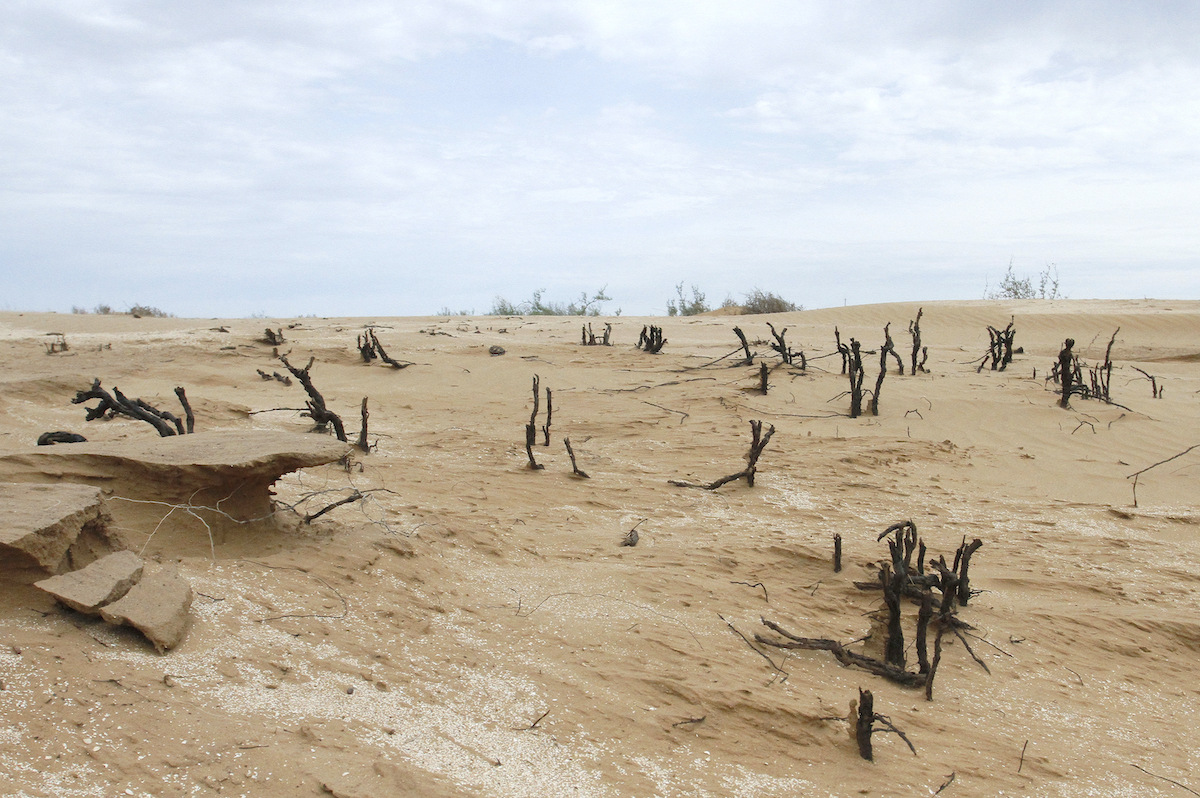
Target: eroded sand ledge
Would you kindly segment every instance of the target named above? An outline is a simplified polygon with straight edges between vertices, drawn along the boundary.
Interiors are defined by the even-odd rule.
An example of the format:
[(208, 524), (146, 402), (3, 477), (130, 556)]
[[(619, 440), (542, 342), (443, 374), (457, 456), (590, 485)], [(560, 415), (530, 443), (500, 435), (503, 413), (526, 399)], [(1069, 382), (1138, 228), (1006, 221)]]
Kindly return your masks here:
[(217, 507), (240, 522), (266, 516), (272, 511), (269, 487), (282, 475), (296, 470), (337, 461), (349, 451), (348, 445), (325, 436), (280, 431), (242, 430), (205, 432), (164, 438), (148, 437), (120, 441), (67, 444), (0, 456), (0, 478), (9, 481), (78, 483), (102, 488), (108, 494), (134, 499)]

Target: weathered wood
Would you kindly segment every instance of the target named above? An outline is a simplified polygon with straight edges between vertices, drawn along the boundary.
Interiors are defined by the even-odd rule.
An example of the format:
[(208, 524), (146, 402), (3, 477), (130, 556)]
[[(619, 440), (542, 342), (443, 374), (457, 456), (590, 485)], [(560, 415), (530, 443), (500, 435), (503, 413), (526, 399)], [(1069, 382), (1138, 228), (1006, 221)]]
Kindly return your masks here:
[(564, 437), (563, 441), (571, 462), (573, 474), (576, 476), (583, 478), (590, 478), (588, 474), (579, 468), (576, 461), (576, 457), (569, 439), (569, 437)]
[[(924, 361), (918, 362), (918, 356), (921, 350), (922, 339), (921, 341), (920, 321), (923, 313), (923, 308), (919, 308), (915, 319), (910, 321), (909, 326), (909, 332), (912, 339), (911, 356), (911, 374), (915, 375), (919, 372), (925, 372)], [(927, 347), (925, 353), (927, 360)]]
[(309, 397), (307, 404), (307, 412), (319, 429), (331, 425), (339, 441), (348, 442), (341, 417), (328, 408), (323, 397), (313, 384), (310, 373), (311, 368), (315, 362), (315, 358), (311, 357), (307, 365), (302, 369), (297, 369), (287, 359), (286, 354), (280, 354), (279, 359), (294, 377), (299, 381)]
[(875, 716), (873, 700), (873, 696), (870, 690), (863, 690), (859, 687), (859, 698), (854, 719), (854, 733), (860, 755), (864, 760), (873, 761), (872, 740), (872, 733)]
[(356, 446), (365, 453), (369, 453), (371, 448), (368, 442), (368, 420), (369, 416), (368, 407), (368, 397), (363, 397), (361, 404), (361, 425), (360, 434)]
[(847, 355), (848, 373), (851, 386), (850, 391), (850, 418), (856, 418), (862, 415), (862, 400), (863, 394), (862, 385), (865, 375), (862, 363), (861, 343), (851, 337)]
[(161, 437), (168, 437), (183, 433), (182, 426), (174, 415), (175, 425), (170, 424), (162, 412), (139, 400), (131, 401), (115, 387), (111, 394), (101, 387), (101, 382), (97, 377), (89, 390), (78, 391), (71, 403), (81, 404), (92, 399), (98, 399), (100, 403), (94, 408), (86, 408), (85, 418), (89, 421), (100, 418), (109, 413), (123, 415), (146, 422), (156, 429)]
[(744, 333), (739, 327), (735, 326), (733, 330), (741, 342), (745, 356), (744, 365), (752, 365), (753, 361), (753, 356), (751, 353), (748, 342)]
[(1061, 385), (1061, 398), (1059, 404), (1064, 409), (1069, 408), (1070, 397), (1072, 393), (1074, 377), (1073, 366), (1073, 355), (1072, 350), (1075, 343), (1074, 339), (1067, 337), (1058, 358), (1058, 374)]
[(658, 354), (667, 341), (663, 336), (662, 328), (651, 325), (643, 327), (637, 347), (648, 353)]
[(533, 407), (529, 422), (526, 426), (526, 435), (525, 446), (531, 470), (540, 470), (545, 467), (536, 462), (533, 453), (533, 447), (536, 443), (537, 428), (536, 417), (539, 409), (540, 397), (540, 378), (534, 374), (532, 383)]
[(741, 471), (721, 478), (711, 483), (694, 483), (678, 480), (668, 480), (669, 484), (681, 487), (701, 488), (712, 491), (724, 485), (742, 478), (746, 479), (749, 487), (753, 487), (758, 460), (775, 430), (772, 424), (764, 436), (762, 433), (762, 421), (750, 420), (752, 435), (752, 441), (747, 457), (747, 467)]
[(764, 618), (760, 621), (766, 626), (788, 639), (784, 641), (773, 640), (756, 633), (755, 640), (764, 645), (786, 649), (822, 650), (831, 652), (842, 665), (861, 668), (905, 687), (915, 688), (924, 685), (925, 679), (922, 675), (900, 670), (879, 660), (850, 651), (837, 641), (821, 638), (805, 638), (794, 635)]
[(178, 385), (174, 390), (185, 412), (186, 424), (186, 432), (190, 434), (194, 433), (195, 420), (193, 411), (187, 398), (184, 387)]

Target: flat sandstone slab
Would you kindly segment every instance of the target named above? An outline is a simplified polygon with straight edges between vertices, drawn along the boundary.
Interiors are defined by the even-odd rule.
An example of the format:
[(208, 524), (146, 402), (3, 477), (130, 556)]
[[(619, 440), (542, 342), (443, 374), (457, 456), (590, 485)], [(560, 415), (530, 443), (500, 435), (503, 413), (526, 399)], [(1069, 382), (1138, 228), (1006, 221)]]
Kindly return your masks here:
[(96, 487), (80, 484), (20, 484), (0, 483), (0, 558), (8, 565), (25, 568), (38, 567), (53, 573), (60, 569), (69, 550), (86, 526), (106, 523), (106, 512), (100, 492)]
[(106, 556), (77, 571), (54, 576), (36, 583), (37, 587), (53, 596), (64, 605), (83, 613), (97, 615), (102, 607), (124, 596), (141, 578), (144, 566), (143, 560), (131, 551), (121, 551)]
[(193, 593), (190, 584), (180, 576), (172, 566), (160, 565), (154, 567), (120, 599), (100, 609), (101, 618), (110, 623), (130, 625), (142, 632), (161, 654), (174, 647), (181, 641), (186, 630)]
[(111, 442), (90, 442), (47, 447), (0, 456), (0, 478), (25, 482), (64, 481), (104, 487), (115, 495), (135, 499), (204, 504), (227, 500), (221, 507), (229, 513), (247, 518), (270, 511), (269, 486), (279, 477), (292, 471), (337, 461), (350, 451), (350, 445), (324, 435), (262, 430), (215, 431), (159, 438), (147, 428), (147, 437)]

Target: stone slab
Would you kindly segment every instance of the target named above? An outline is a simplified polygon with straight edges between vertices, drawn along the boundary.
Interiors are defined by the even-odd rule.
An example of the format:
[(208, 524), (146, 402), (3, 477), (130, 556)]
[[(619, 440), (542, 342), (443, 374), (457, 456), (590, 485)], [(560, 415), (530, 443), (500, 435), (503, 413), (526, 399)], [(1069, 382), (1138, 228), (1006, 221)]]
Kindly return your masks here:
[(80, 612), (97, 615), (102, 607), (124, 596), (141, 578), (144, 566), (143, 560), (131, 551), (121, 551), (106, 556), (77, 571), (54, 576), (36, 583), (37, 587), (50, 594), (63, 604)]
[(110, 623), (130, 625), (142, 632), (161, 654), (178, 645), (186, 631), (193, 594), (190, 584), (178, 574), (174, 567), (167, 565), (158, 565), (151, 568), (122, 598), (100, 609), (101, 618)]

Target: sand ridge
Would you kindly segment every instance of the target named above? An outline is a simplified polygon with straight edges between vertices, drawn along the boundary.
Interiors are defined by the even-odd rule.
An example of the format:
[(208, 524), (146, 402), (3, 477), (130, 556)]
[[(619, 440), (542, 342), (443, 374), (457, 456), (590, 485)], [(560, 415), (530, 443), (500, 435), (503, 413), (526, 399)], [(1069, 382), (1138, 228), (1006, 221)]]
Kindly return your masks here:
[[(1128, 475), (1200, 441), (1200, 302), (935, 302), (836, 308), (766, 317), (612, 318), (615, 347), (581, 347), (579, 318), (416, 318), (199, 320), (0, 313), (0, 455), (31, 451), (40, 432), (64, 428), (97, 441), (148, 441), (156, 432), (134, 420), (86, 421), (71, 398), (94, 379), (173, 410), (175, 385), (185, 385), (201, 430), (309, 430), (298, 411), (304, 392), (256, 374), (281, 369), (261, 328), (282, 328), (294, 365), (314, 356), (313, 381), (354, 431), (361, 397), (370, 396), (372, 452), (345, 466), (307, 468), (276, 483), (277, 503), (307, 511), (359, 489), (367, 497), (306, 525), (284, 508), (277, 529), (220, 528), (212, 545), (196, 518), (152, 506), (123, 516), (123, 534), (148, 556), (173, 563), (196, 591), (188, 637), (165, 657), (132, 633), (57, 610), (45, 596), (16, 585), (0, 594), (0, 768), (21, 795), (281, 795), (788, 795), (930, 795), (955, 774), (941, 795), (1141, 795), (1178, 790), (1159, 775), (1198, 789), (1194, 726), (1200, 649), (1199, 450), (1139, 478), (1136, 508)], [(913, 519), (933, 554), (951, 554), (964, 537), (985, 541), (971, 568), (979, 594), (961, 614), (986, 641), (974, 645), (990, 676), (955, 643), (947, 646), (934, 700), (838, 665), (826, 652), (770, 653), (774, 666), (730, 629), (752, 637), (764, 616), (794, 632), (851, 642), (870, 632), (881, 597), (854, 588), (888, 552), (875, 536), (896, 520)], [(886, 322), (902, 355), (918, 306), (931, 373), (886, 377), (879, 416), (849, 419), (833, 328), (875, 350)], [(1064, 411), (1044, 377), (1066, 336), (1091, 363), (1118, 326), (1112, 405), (1078, 399)], [(877, 736), (875, 763), (860, 761), (842, 719), (861, 686), (915, 743), (917, 758), (894, 735)], [(669, 486), (668, 479), (706, 482), (741, 469), (753, 419), (776, 425), (753, 488), (740, 481), (713, 492)], [(535, 373), (553, 393), (552, 445), (533, 450), (544, 471), (528, 470), (523, 436)], [(1013, 319), (1022, 353), (1005, 372), (975, 371), (992, 326)], [(756, 366), (737, 366), (735, 323), (772, 366), (770, 392), (760, 395)], [(406, 369), (363, 363), (353, 343), (368, 324)], [(769, 320), (810, 358), (805, 372), (768, 357)], [(668, 343), (656, 357), (632, 347), (643, 324), (661, 324)], [(845, 539), (846, 571), (830, 568), (832, 535)], [(588, 481), (573, 477), (561, 437), (569, 436)], [(63, 332), (71, 349), (47, 355), (46, 332)], [(1131, 364), (1161, 378), (1161, 400)], [(873, 384), (878, 358), (867, 357), (867, 384)], [(618, 546), (635, 524), (639, 545)]]

